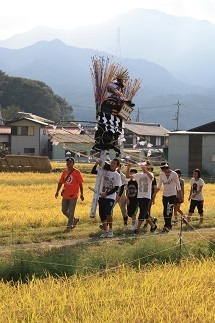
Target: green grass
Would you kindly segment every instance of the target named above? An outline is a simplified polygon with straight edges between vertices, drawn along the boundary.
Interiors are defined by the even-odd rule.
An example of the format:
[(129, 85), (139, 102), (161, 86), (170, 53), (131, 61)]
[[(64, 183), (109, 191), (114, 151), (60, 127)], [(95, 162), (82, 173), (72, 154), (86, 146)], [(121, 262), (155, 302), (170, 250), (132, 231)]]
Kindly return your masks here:
[[(193, 258), (210, 257), (214, 255), (215, 249), (215, 242), (214, 233), (208, 229), (202, 229), (200, 233), (198, 231), (182, 232), (182, 244), (180, 244), (178, 233), (176, 231), (169, 234), (142, 234), (136, 237), (119, 229), (114, 239), (107, 239), (101, 240), (96, 233), (89, 238), (69, 239), (70, 234), (66, 234), (67, 239), (64, 242), (62, 239), (57, 241), (54, 238), (52, 241), (38, 244), (32, 244), (11, 246), (9, 245), (3, 249), (1, 249), (1, 253), (4, 257), (0, 263), (0, 276), (6, 280), (17, 280), (21, 278), (23, 281), (34, 276), (42, 278), (47, 276), (47, 273), (54, 276), (69, 276), (75, 274), (88, 274), (98, 272), (102, 272), (106, 269), (126, 265), (135, 268), (147, 264), (157, 264), (167, 262), (178, 262), (183, 258)], [(41, 230), (40, 234), (45, 236)]]

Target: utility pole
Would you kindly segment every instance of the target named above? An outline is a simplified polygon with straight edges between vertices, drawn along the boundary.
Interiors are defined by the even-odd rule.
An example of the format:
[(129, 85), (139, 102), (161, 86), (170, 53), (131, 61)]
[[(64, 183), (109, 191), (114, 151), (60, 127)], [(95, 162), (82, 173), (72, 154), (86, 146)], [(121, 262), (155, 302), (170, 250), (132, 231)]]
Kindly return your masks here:
[(137, 117), (136, 118), (136, 122), (139, 122), (139, 109), (138, 107)]
[(177, 105), (177, 109), (175, 118), (172, 120), (176, 120), (176, 129), (174, 130), (178, 131), (179, 129), (179, 108), (181, 104), (181, 102), (180, 104), (178, 99), (178, 102), (175, 104), (173, 105)]

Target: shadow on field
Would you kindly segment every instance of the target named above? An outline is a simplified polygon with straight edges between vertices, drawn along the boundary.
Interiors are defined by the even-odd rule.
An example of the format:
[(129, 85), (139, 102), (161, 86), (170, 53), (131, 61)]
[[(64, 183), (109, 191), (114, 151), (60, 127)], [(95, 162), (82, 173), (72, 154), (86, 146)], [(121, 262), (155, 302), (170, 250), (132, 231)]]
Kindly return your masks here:
[(21, 250), (6, 254), (0, 262), (0, 277), (5, 281), (19, 281), (26, 282), (34, 278), (44, 278), (48, 276), (59, 277), (64, 276), (93, 274), (98, 273), (105, 273), (123, 266), (135, 268), (139, 270), (141, 267), (169, 262), (180, 263), (181, 259), (189, 257), (195, 257), (200, 258), (213, 257), (215, 253), (215, 243), (214, 238), (204, 239), (193, 239), (191, 243), (186, 244), (186, 238), (185, 240), (186, 248), (180, 247), (178, 235), (145, 234), (143, 231), (138, 237), (131, 234), (125, 235), (122, 231), (118, 231), (115, 238), (111, 239), (100, 239), (98, 234), (92, 235), (91, 239), (86, 239), (74, 242), (70, 241), (70, 245), (64, 245), (44, 244), (45, 248), (36, 248), (37, 244), (29, 250)]

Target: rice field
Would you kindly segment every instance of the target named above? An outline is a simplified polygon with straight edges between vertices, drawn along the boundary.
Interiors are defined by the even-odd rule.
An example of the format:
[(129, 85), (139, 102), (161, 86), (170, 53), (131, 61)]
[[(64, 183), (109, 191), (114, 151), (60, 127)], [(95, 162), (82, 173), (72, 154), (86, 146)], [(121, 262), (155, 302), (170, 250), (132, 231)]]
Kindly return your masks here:
[[(81, 323), (100, 322), (120, 323), (165, 322), (214, 322), (215, 274), (214, 255), (213, 251), (215, 238), (213, 229), (215, 225), (215, 211), (214, 207), (215, 193), (215, 185), (209, 183), (204, 186), (205, 207), (205, 219), (203, 224), (199, 225), (198, 213), (193, 215), (192, 226), (197, 229), (211, 229), (210, 234), (193, 235), (189, 241), (194, 245), (193, 249), (203, 247), (203, 242), (209, 243), (211, 248), (210, 256), (189, 257), (176, 263), (169, 261), (158, 262), (158, 255), (155, 253), (161, 249), (167, 249), (164, 259), (168, 260), (168, 248), (171, 249), (171, 236), (161, 236), (152, 237), (147, 245), (141, 240), (119, 240), (78, 246), (70, 256), (71, 247), (43, 254), (40, 266), (46, 261), (52, 267), (61, 260), (71, 265), (76, 256), (77, 271), (70, 276), (57, 274), (52, 275), (47, 271), (44, 278), (35, 277), (40, 265), (35, 270), (35, 275), (26, 282), (12, 280), (7, 282), (3, 278), (0, 282), (0, 322), (56, 323), (67, 322)], [(98, 238), (100, 234), (98, 226), (100, 222), (98, 216), (94, 219), (90, 219), (89, 215), (93, 193), (87, 188), (94, 185), (95, 176), (84, 172), (84, 190), (85, 200), (77, 203), (76, 216), (80, 217), (80, 222), (72, 233), (64, 234), (66, 219), (61, 212), (61, 197), (55, 200), (55, 193), (60, 173), (53, 172), (48, 174), (32, 173), (1, 173), (0, 180), (1, 197), (0, 202), (0, 246), (1, 250), (0, 267), (13, 256), (15, 262), (15, 254), (8, 253), (9, 247), (17, 245), (21, 251), (26, 244), (61, 241), (69, 241), (88, 238), (94, 236)], [(162, 229), (163, 225), (162, 210), (162, 193), (158, 192), (156, 202), (152, 207), (152, 214), (158, 218), (158, 230)], [(123, 223), (119, 207), (114, 208), (114, 229), (121, 234)], [(186, 215), (189, 207), (188, 197), (190, 186), (186, 179), (185, 190), (185, 200), (181, 208)], [(149, 252), (154, 253), (154, 261), (146, 263), (140, 259), (140, 255), (146, 258)], [(87, 273), (83, 274), (85, 268), (96, 267)], [(185, 238), (188, 242), (189, 232), (185, 230)], [(36, 252), (29, 249), (28, 253), (29, 257)], [(173, 231), (178, 232), (180, 227), (174, 227)]]
[(94, 323), (106, 322), (110, 323), (173, 322), (182, 322), (186, 323), (195, 322), (214, 322), (215, 274), (215, 268), (213, 259), (198, 261), (186, 261), (177, 266), (173, 264), (167, 264), (152, 266), (146, 266), (137, 270), (123, 267), (112, 270), (106, 270), (103, 274), (87, 276), (77, 276), (58, 278), (48, 277), (44, 279), (33, 279), (27, 283), (0, 283), (0, 322), (54, 323), (68, 322), (81, 323)]
[[(52, 227), (62, 227), (66, 225), (66, 219), (61, 212), (61, 197), (55, 199), (55, 194), (58, 181), (61, 173), (50, 173), (46, 174), (34, 173), (1, 173), (0, 181), (1, 195), (0, 206), (1, 210), (0, 219), (0, 230), (8, 229), (29, 228)], [(93, 186), (95, 181), (95, 175), (88, 174), (84, 174), (84, 193), (85, 199), (82, 203), (79, 199), (76, 210), (76, 216), (80, 218), (80, 223), (89, 225), (99, 221), (98, 217), (94, 220), (89, 218), (91, 204), (93, 192), (88, 189), (88, 186)], [(215, 210), (214, 206), (215, 194), (215, 185), (210, 183), (205, 185), (204, 190), (205, 203), (204, 208), (205, 217), (204, 226), (210, 226), (215, 225)], [(155, 204), (152, 207), (152, 214), (159, 219), (162, 227), (163, 223), (162, 214), (162, 194), (160, 191), (157, 195)], [(190, 187), (188, 182), (185, 183), (185, 200), (181, 208), (186, 215), (189, 208), (188, 196)], [(115, 227), (122, 225), (122, 218), (119, 207), (116, 205), (114, 212)], [(193, 217), (194, 223), (199, 220), (197, 212)]]

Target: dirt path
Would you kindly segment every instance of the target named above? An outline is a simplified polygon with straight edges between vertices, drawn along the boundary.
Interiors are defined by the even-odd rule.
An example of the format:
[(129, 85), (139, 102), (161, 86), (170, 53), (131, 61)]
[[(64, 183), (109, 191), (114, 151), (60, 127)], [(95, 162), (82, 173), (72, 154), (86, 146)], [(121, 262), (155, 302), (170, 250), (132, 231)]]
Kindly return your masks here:
[[(79, 245), (84, 244), (84, 245), (88, 244), (99, 243), (106, 243), (112, 240), (117, 241), (129, 240), (136, 239), (143, 239), (148, 238), (152, 236), (152, 234), (148, 233), (144, 234), (141, 234), (137, 236), (129, 232), (121, 235), (117, 235), (111, 239), (102, 239), (98, 236), (90, 238), (70, 239), (60, 240), (48, 241), (36, 243), (10, 244), (4, 246), (0, 246), (0, 253), (9, 253), (18, 251), (37, 250), (43, 249), (48, 250), (69, 246)], [(203, 228), (199, 229), (189, 230), (182, 232), (183, 241), (186, 243), (186, 238), (191, 238), (191, 237), (195, 238), (195, 236), (200, 236), (204, 239), (209, 241), (208, 239), (215, 239), (215, 228)], [(178, 236), (179, 237), (180, 231), (173, 231), (167, 234), (161, 234), (160, 232), (154, 233), (153, 236), (162, 236), (160, 237), (169, 236)], [(203, 237), (206, 235), (208, 237)]]

